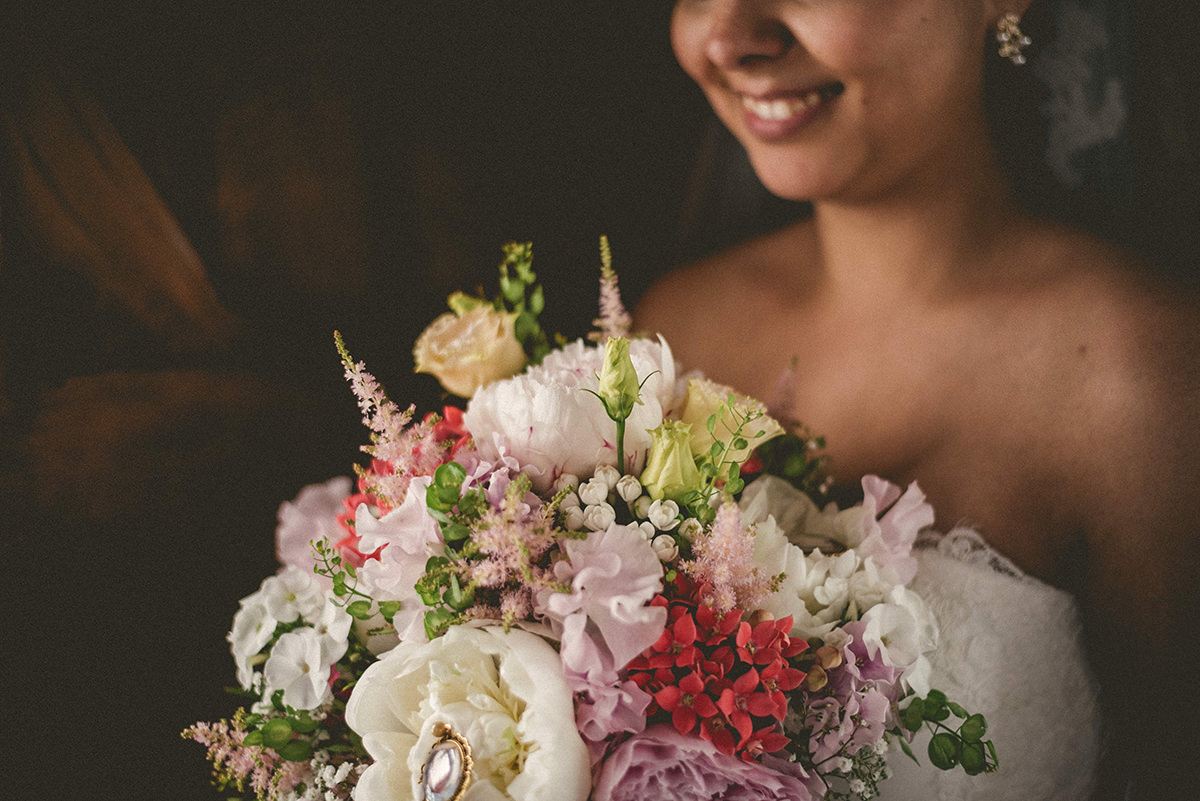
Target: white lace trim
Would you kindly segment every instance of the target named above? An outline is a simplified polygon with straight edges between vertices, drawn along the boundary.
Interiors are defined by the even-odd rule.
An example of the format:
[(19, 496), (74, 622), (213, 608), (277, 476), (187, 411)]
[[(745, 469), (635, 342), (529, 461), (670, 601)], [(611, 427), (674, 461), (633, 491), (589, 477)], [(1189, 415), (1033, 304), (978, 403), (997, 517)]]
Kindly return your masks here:
[(931, 529), (927, 529), (919, 533), (914, 545), (914, 550), (934, 550), (943, 555), (965, 563), (986, 568), (992, 571), (1026, 581), (1037, 581), (1032, 577), (1026, 574), (1009, 559), (990, 547), (980, 534), (972, 529), (961, 527), (944, 534)]

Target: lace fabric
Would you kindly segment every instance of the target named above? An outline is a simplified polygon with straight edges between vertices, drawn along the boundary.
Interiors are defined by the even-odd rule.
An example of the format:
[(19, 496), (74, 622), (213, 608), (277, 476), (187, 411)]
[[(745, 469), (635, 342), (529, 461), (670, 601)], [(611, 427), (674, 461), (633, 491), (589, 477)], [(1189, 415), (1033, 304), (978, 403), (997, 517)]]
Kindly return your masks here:
[(918, 548), (920, 569), (912, 585), (936, 616), (940, 631), (940, 647), (934, 656), (932, 684), (969, 709), (985, 714), (999, 757), (999, 771), (993, 775), (967, 776), (960, 771), (942, 772), (932, 768), (924, 752), (929, 734), (919, 734), (913, 748), (923, 764), (916, 766), (896, 749), (889, 761), (895, 774), (881, 786), (884, 801), (1078, 801), (1091, 796), (1100, 748), (1100, 719), (1096, 686), (1084, 653), (1078, 609), (1073, 596), (1027, 575), (990, 547), (977, 532), (962, 527), (945, 534), (922, 534)]

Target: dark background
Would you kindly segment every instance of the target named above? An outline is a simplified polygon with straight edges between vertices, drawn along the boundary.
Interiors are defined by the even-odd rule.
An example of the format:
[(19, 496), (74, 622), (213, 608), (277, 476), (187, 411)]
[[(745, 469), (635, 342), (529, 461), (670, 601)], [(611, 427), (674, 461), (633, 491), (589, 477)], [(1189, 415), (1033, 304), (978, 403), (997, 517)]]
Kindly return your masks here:
[[(607, 234), (630, 306), (654, 278), (682, 260), (797, 213), (796, 206), (771, 202), (742, 180), (737, 155), (726, 157), (702, 98), (674, 63), (666, 33), (671, 4), (639, 0), (431, 1), (370, 4), (148, 2), (45, 6), (9, 18), (0, 37), (0, 110), (6, 110), (0, 180), (0, 532), (6, 555), (3, 742), (17, 778), (12, 798), (214, 798), (201, 746), (178, 739), (181, 728), (229, 715), (237, 703), (221, 689), (235, 680), (225, 637), (238, 601), (274, 570), (275, 508), (306, 484), (350, 473), (365, 435), (331, 343), (335, 327), (398, 401), (431, 411), (442, 402), (435, 380), (411, 374), (410, 345), (454, 290), (481, 286), (492, 295), (502, 241), (531, 240), (548, 299), (546, 328), (581, 336), (595, 312), (599, 235)], [(73, 86), (99, 105), (194, 249), (219, 302), (238, 323), (226, 338), (169, 341), (83, 266), (61, 263), (46, 249), (12, 155), (21, 132), (41, 75), (54, 87)], [(1195, 12), (1169, 14), (1142, 2), (1137, 9), (1134, 166), (1117, 213), (1125, 236), (1159, 263), (1192, 272), (1197, 235)]]

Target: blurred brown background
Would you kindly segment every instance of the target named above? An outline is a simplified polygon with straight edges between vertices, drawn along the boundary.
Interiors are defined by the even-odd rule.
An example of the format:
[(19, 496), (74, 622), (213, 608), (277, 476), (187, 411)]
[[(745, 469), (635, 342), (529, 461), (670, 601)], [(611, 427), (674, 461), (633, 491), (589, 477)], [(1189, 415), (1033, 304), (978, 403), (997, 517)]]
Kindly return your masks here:
[[(671, 4), (643, 0), (431, 1), (380, 4), (145, 2), (43, 5), (5, 19), (0, 44), (0, 536), (7, 557), (4, 748), (20, 766), (13, 798), (40, 797), (213, 798), (201, 747), (178, 739), (185, 725), (231, 713), (233, 668), (224, 639), (237, 602), (273, 570), (274, 510), (306, 484), (349, 472), (366, 437), (331, 343), (335, 327), (396, 400), (434, 410), (442, 398), (433, 379), (411, 375), (410, 345), (453, 290), (482, 286), (492, 294), (502, 241), (532, 240), (549, 303), (546, 328), (580, 336), (594, 315), (599, 235), (609, 235), (628, 301), (678, 260), (794, 214), (797, 208), (765, 199), (716, 134), (702, 99), (674, 64), (666, 33)], [(1197, 93), (1177, 20), (1146, 12), (1139, 46), (1154, 66), (1140, 87), (1139, 169), (1122, 213), (1147, 249), (1185, 270), (1195, 261)]]

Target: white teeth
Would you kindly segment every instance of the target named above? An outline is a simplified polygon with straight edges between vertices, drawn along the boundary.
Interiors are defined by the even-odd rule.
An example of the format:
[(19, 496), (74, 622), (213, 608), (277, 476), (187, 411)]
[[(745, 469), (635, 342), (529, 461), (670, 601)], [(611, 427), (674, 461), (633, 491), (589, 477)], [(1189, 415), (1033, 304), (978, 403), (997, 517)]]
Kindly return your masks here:
[(772, 121), (778, 121), (785, 120), (817, 105), (821, 100), (820, 91), (811, 91), (798, 98), (767, 100), (762, 100), (747, 96), (742, 97), (743, 106), (749, 112), (762, 119)]

